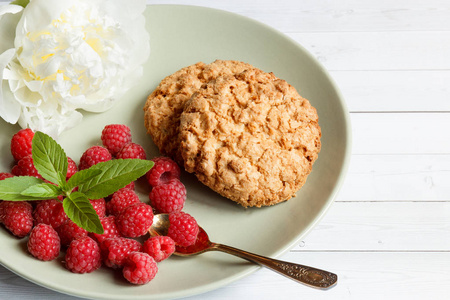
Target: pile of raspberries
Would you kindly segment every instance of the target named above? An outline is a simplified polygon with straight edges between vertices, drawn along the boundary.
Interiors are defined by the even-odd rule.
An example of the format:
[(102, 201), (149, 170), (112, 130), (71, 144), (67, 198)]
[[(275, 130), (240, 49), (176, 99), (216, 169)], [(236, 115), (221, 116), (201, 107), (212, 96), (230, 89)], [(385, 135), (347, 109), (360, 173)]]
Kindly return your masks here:
[[(142, 202), (135, 190), (135, 181), (104, 199), (94, 199), (90, 201), (99, 217), (104, 229), (104, 234), (90, 233), (75, 224), (63, 211), (62, 198), (39, 201), (0, 201), (0, 223), (17, 238), (24, 238), (28, 236), (27, 247), (29, 253), (38, 259), (45, 261), (54, 260), (63, 255), (62, 262), (67, 269), (75, 273), (90, 273), (103, 266), (122, 271), (124, 278), (134, 284), (146, 284), (154, 278), (158, 270), (157, 264), (172, 255), (177, 245), (186, 247), (195, 243), (199, 229), (197, 222), (193, 217), (182, 211), (186, 198), (186, 189), (180, 180), (180, 167), (168, 157), (157, 157), (152, 159), (154, 166), (145, 176), (151, 187), (148, 203)], [(128, 126), (120, 124), (112, 124), (104, 127), (101, 134), (102, 146), (92, 146), (84, 152), (78, 165), (69, 157), (66, 180), (79, 170), (88, 168), (100, 162), (116, 159), (148, 159), (142, 146), (132, 142), (131, 131)], [(10, 173), (0, 173), (0, 180), (15, 176), (31, 176), (42, 178), (34, 167), (31, 151), (34, 132), (29, 129), (21, 129), (11, 138), (11, 152), (15, 161)], [(153, 222), (154, 213), (169, 213), (170, 226), (167, 236), (148, 236), (148, 230)]]

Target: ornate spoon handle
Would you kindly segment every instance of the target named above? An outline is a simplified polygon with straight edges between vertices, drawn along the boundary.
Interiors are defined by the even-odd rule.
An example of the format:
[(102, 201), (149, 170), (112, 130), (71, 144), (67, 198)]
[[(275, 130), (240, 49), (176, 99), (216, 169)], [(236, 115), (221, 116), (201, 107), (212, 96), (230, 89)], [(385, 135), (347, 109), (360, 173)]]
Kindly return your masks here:
[(222, 244), (211, 243), (209, 251), (220, 251), (237, 256), (255, 263), (259, 264), (268, 268), (296, 281), (307, 285), (313, 287), (324, 289), (334, 286), (337, 282), (337, 275), (333, 273), (326, 271), (298, 264), (273, 259), (255, 254)]

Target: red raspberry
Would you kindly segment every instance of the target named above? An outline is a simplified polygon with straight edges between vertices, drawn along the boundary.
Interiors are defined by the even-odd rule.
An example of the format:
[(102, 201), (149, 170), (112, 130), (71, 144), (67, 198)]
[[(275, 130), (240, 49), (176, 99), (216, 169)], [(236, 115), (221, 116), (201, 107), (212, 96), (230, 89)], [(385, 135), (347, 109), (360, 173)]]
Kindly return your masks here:
[(19, 160), (16, 165), (12, 168), (11, 172), (13, 175), (20, 176), (31, 176), (39, 178), (43, 179), (41, 178), (43, 177), (39, 174), (34, 165), (32, 155), (28, 155)]
[(68, 161), (68, 172), (67, 170), (66, 180), (67, 180), (77, 172), (78, 170), (77, 166), (74, 160), (69, 157), (67, 157)]
[(116, 158), (121, 159), (141, 159), (145, 160), (146, 159), (146, 155), (145, 151), (141, 145), (134, 143), (128, 143), (120, 150), (116, 156)]
[(135, 190), (135, 182), (134, 181), (130, 183), (123, 188), (125, 188), (132, 189), (130, 190)]
[(68, 219), (60, 226), (56, 229), (57, 232), (60, 238), (61, 244), (61, 245), (65, 246), (69, 246), (72, 241), (79, 238), (86, 236), (87, 236), (88, 232), (84, 229), (75, 224), (72, 220)]
[(131, 252), (125, 260), (123, 271), (124, 276), (130, 283), (135, 284), (145, 284), (152, 280), (155, 276), (158, 270), (157, 264), (153, 258), (146, 253), (136, 252)]
[(186, 189), (184, 185), (177, 179), (173, 179), (167, 183), (163, 184), (153, 187), (149, 195), (152, 207), (154, 207), (158, 212), (163, 213), (168, 213), (177, 212), (182, 210), (186, 199)]
[(128, 126), (120, 124), (113, 124), (109, 125), (106, 125), (102, 131), (101, 138), (103, 144), (109, 151), (114, 157), (124, 146), (132, 141), (131, 132), (130, 128)]
[(106, 213), (106, 203), (104, 199), (103, 198), (99, 198), (101, 199), (90, 200), (90, 202), (99, 217), (105, 217)]
[(39, 201), (33, 213), (33, 217), (35, 222), (35, 224), (42, 223), (50, 225), (55, 229), (65, 222), (68, 218), (64, 210), (62, 203), (54, 199)]
[(118, 229), (116, 223), (115, 219), (116, 220), (114, 216), (110, 216), (106, 217), (100, 217), (100, 220), (104, 230), (103, 234), (92, 233), (91, 235), (100, 243), (107, 238), (112, 238), (121, 236), (120, 235), (120, 233)]
[(113, 194), (110, 201), (106, 204), (107, 214), (112, 215), (118, 216), (120, 212), (124, 210), (127, 207), (135, 203), (140, 203), (140, 200), (138, 196), (135, 191), (126, 188), (122, 188)]
[(33, 227), (32, 206), (30, 203), (21, 201), (20, 202), (12, 201), (4, 201), (0, 203), (0, 223), (3, 223), (6, 228), (14, 235), (21, 238), (27, 235), (31, 231)]
[(3, 179), (14, 177), (14, 175), (10, 173), (2, 172), (0, 172), (0, 180), (5, 180)]
[(108, 161), (112, 159), (111, 155), (107, 149), (101, 146), (93, 146), (91, 147), (85, 151), (80, 159), (80, 163), (78, 169), (80, 170), (87, 169), (96, 164), (100, 162)]
[(175, 243), (171, 237), (165, 236), (155, 236), (146, 240), (143, 245), (143, 252), (148, 254), (155, 259), (156, 262), (160, 262), (168, 258), (174, 253), (175, 249)]
[(177, 212), (169, 214), (169, 221), (170, 223), (167, 236), (171, 237), (175, 241), (176, 245), (187, 247), (194, 244), (196, 240), (199, 231), (199, 227), (195, 219), (190, 215), (184, 212)]
[(179, 179), (180, 175), (180, 169), (178, 165), (171, 159), (167, 157), (158, 157), (151, 160), (155, 163), (153, 167), (147, 172), (146, 176), (147, 180), (152, 187), (154, 187), (161, 184), (166, 183), (173, 179)]
[(72, 241), (68, 248), (65, 256), (66, 268), (72, 272), (77, 273), (89, 273), (94, 271), (101, 266), (101, 254), (100, 249), (97, 243), (92, 239), (86, 236)]
[(27, 246), (28, 250), (32, 255), (40, 260), (47, 261), (52, 260), (59, 256), (60, 250), (60, 239), (56, 231), (49, 225), (41, 223), (34, 227), (30, 234), (29, 241), (28, 239)]
[(141, 251), (142, 245), (138, 241), (121, 237), (116, 238), (109, 238), (104, 240), (100, 245), (103, 260), (106, 266), (113, 268), (118, 268), (123, 267), (124, 261), (128, 255), (132, 252), (137, 251)]
[(136, 203), (129, 206), (122, 211), (119, 215), (116, 220), (117, 226), (121, 234), (126, 237), (138, 237), (146, 234), (153, 222), (153, 211), (151, 206), (147, 204), (143, 203)]
[(15, 160), (18, 161), (22, 159), (22, 158), (26, 156), (31, 155), (32, 142), (33, 136), (34, 138), (34, 133), (31, 129), (27, 128), (25, 129), (20, 130), (15, 134), (14, 134), (11, 140), (11, 152)]

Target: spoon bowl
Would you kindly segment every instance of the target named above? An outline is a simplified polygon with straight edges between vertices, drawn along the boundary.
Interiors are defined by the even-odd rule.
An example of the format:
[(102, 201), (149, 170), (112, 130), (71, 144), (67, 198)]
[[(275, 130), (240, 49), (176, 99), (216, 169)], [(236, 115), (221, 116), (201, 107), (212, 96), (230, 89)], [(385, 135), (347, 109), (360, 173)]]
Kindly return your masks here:
[[(337, 284), (337, 275), (330, 272), (307, 266), (278, 260), (255, 254), (229, 246), (217, 243), (211, 242), (205, 230), (199, 226), (199, 232), (196, 241), (193, 245), (186, 247), (176, 245), (174, 255), (183, 256), (188, 256), (197, 255), (209, 251), (219, 251), (239, 257), (268, 268), (281, 274), (293, 280), (307, 285), (313, 287), (323, 289), (327, 289)], [(170, 223), (168, 214), (156, 214), (153, 219), (153, 223), (149, 230), (150, 236), (167, 235)]]

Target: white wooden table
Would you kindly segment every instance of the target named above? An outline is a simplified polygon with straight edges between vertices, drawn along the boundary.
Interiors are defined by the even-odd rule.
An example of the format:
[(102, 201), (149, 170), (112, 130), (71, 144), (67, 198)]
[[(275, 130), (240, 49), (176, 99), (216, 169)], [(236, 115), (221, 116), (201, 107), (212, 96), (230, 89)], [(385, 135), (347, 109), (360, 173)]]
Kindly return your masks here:
[[(222, 288), (188, 299), (383, 299), (449, 299), (450, 291), (450, 0), (380, 0), (376, 1), (360, 0), (270, 0), (236, 0), (226, 1), (188, 0), (182, 1), (148, 1), (149, 4), (170, 3), (206, 6), (231, 11), (263, 22), (287, 34), (308, 49), (329, 71), (344, 95), (350, 112), (353, 130), (353, 146), (352, 159), (345, 183), (335, 202), (325, 217), (309, 235), (281, 259), (323, 268), (339, 274), (339, 285), (328, 291), (315, 290), (293, 282), (272, 272), (262, 269), (247, 277)], [(21, 278), (0, 266), (0, 299), (76, 299), (40, 287)]]

